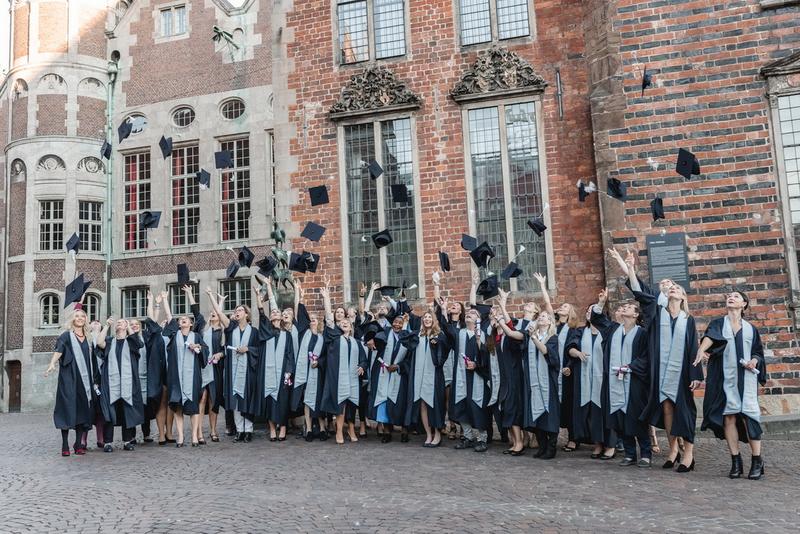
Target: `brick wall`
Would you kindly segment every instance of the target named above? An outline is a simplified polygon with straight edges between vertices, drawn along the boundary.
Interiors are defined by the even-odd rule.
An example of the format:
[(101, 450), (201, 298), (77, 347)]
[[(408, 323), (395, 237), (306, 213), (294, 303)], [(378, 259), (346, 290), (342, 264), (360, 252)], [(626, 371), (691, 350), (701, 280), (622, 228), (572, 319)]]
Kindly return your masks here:
[(4, 99), (0, 99), (0, 144), (4, 146), (9, 140), (8, 115), (9, 115), (10, 103), (7, 98), (2, 98)]
[(66, 107), (67, 101), (67, 95), (48, 94), (36, 96), (37, 110), (37, 135), (66, 135), (67, 131), (66, 125), (67, 115)]
[(55, 349), (58, 336), (56, 335), (54, 336), (40, 336), (32, 338), (32, 352), (51, 352)]
[(68, 10), (66, 2), (43, 2), (39, 4), (39, 53), (66, 53), (68, 49)]
[(11, 206), (10, 215), (10, 221), (8, 231), (8, 244), (9, 256), (14, 256), (24, 254), (25, 250), (26, 205), (26, 182), (10, 183), (9, 194), (9, 206)]
[[(544, 146), (539, 155), (547, 164), (553, 240), (559, 298), (583, 305), (593, 299), (602, 284), (602, 252), (596, 201), (577, 202), (576, 179), (594, 174), (589, 106), (586, 98), (587, 68), (584, 56), (583, 28), (578, 24), (584, 16), (581, 2), (535, 1), (537, 37), (529, 43), (507, 43), (509, 48), (527, 60), (550, 84), (543, 96)], [(415, 112), (420, 182), (421, 218), (424, 240), (418, 252), (424, 255), (425, 273), (438, 268), (438, 249), (450, 250), (453, 269), (446, 282), (454, 298), (467, 299), (470, 259), (458, 246), (461, 233), (468, 231), (461, 109), (447, 94), (476, 58), (475, 48), (463, 49), (459, 46), (452, 1), (438, 0), (411, 6), (409, 54), (406, 58), (382, 62), (424, 100), (421, 108)], [(298, 171), (292, 175), (292, 186), (301, 189), (300, 203), (292, 209), (292, 221), (316, 220), (329, 229), (320, 245), (313, 248), (324, 257), (319, 274), (308, 281), (312, 286), (320, 283), (322, 274), (330, 275), (336, 284), (341, 284), (341, 240), (336, 127), (326, 114), (347, 81), (362, 66), (335, 68), (330, 4), (297, 3), (286, 19), (295, 39), (288, 46), (288, 58), (294, 62), (294, 73), (289, 77), (288, 88), (296, 92), (297, 104), (289, 107), (290, 120), (302, 134), (291, 142), (290, 153), (298, 159)], [(311, 208), (304, 188), (328, 183), (332, 204)], [(555, 69), (559, 67), (564, 87), (564, 119), (559, 121), (555, 95)], [(342, 302), (341, 286), (334, 290), (334, 300)]]
[[(177, 279), (177, 264), (186, 263), (192, 273), (215, 270), (225, 269), (237, 255), (225, 249), (204, 252), (164, 255), (116, 260), (112, 261), (112, 278), (114, 279), (145, 276), (171, 274)], [(270, 247), (251, 247), (257, 261), (270, 252)], [(255, 273), (255, 266), (251, 271)]]
[(13, 34), (13, 59), (15, 60), (28, 55), (29, 37), (29, 6), (26, 4), (21, 4), (13, 10), (14, 25)]
[(79, 9), (78, 21), (79, 31), (78, 54), (102, 58), (106, 57), (106, 46), (105, 29), (106, 11), (104, 8), (98, 9), (97, 3), (89, 2), (83, 2), (73, 6)]
[(25, 267), (24, 263), (13, 263), (8, 265), (8, 308), (9, 312), (6, 323), (7, 333), (7, 344), (6, 349), (16, 349), (21, 348), (23, 343), (24, 297), (24, 273)]
[(27, 136), (28, 111), (27, 112), (28, 100), (28, 96), (21, 98), (19, 98), (12, 103), (12, 117), (11, 140), (15, 140), (23, 138)]
[(91, 97), (85, 96), (77, 96), (78, 105), (77, 118), (78, 122), (77, 131), (78, 136), (103, 139), (105, 130), (105, 101)]

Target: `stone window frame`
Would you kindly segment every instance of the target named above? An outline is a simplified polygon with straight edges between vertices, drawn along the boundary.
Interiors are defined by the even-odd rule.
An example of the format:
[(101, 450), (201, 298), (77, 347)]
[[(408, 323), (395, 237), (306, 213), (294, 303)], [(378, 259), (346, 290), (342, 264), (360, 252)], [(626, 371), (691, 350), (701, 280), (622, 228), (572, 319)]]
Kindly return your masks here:
[(182, 289), (183, 285), (189, 285), (192, 289), (196, 304), (200, 302), (199, 293), (200, 295), (199, 283), (190, 280), (189, 284), (180, 284), (176, 282), (167, 284), (166, 288), (169, 296), (170, 310), (173, 316), (176, 317), (183, 315), (191, 315), (191, 308)]
[(60, 304), (61, 300), (58, 294), (50, 291), (42, 294), (39, 298), (39, 327), (45, 329), (60, 328)]
[[(240, 120), (244, 117), (247, 112), (247, 106), (243, 99), (239, 97), (231, 97), (225, 99), (220, 103), (219, 108), (219, 113), (223, 120), (229, 121), (233, 121)], [(227, 117), (226, 114), (225, 107), (230, 104), (237, 104), (235, 103), (241, 104), (241, 112), (238, 116), (234, 117)]]
[(83, 308), (87, 316), (88, 321), (100, 321), (102, 300), (101, 296), (97, 293), (92, 292), (90, 293), (87, 292), (83, 300)]
[(249, 278), (234, 278), (232, 279), (223, 279), (218, 281), (218, 293), (225, 297), (223, 308), (223, 313), (232, 313), (239, 305), (247, 305), (251, 310), (251, 320), (253, 315), (252, 308), (252, 299), (251, 282)]
[[(64, 247), (65, 215), (65, 200), (62, 198), (38, 198), (38, 246), (37, 250), (40, 252), (56, 252), (61, 251)], [(52, 214), (46, 218), (43, 215), (43, 211), (46, 206), (50, 207), (47, 211)], [(52, 216), (55, 211), (60, 211), (60, 216)], [(60, 238), (56, 235), (60, 233)], [(56, 208), (59, 203), (60, 207)]]
[[(144, 319), (147, 315), (147, 294), (150, 289), (147, 285), (137, 285), (122, 288), (120, 289), (121, 307), (120, 305), (121, 315), (127, 319)], [(136, 309), (130, 306), (127, 299), (136, 298)]]
[[(236, 143), (240, 141), (246, 141), (248, 154), (247, 159), (248, 165), (238, 166), (238, 149), (234, 151), (234, 167), (227, 169), (220, 169), (220, 177), (219, 218), (220, 223), (219, 230), (219, 242), (230, 243), (249, 240), (251, 236), (251, 225), (253, 213), (253, 196), (252, 151), (253, 147), (248, 133), (223, 138), (217, 138), (219, 150), (225, 150), (226, 143)], [(246, 227), (243, 232), (238, 223), (235, 224), (234, 237), (225, 238), (225, 219), (223, 215), (223, 205), (244, 205), (246, 202), (249, 213), (246, 222)], [(223, 181), (231, 181), (230, 175), (236, 173), (235, 181), (239, 179), (239, 173), (247, 173), (249, 183), (246, 196), (237, 196), (232, 199), (223, 199), (225, 188)], [(244, 207), (237, 207), (234, 211), (234, 218), (238, 218), (239, 211)], [(239, 237), (241, 231), (244, 235)]]
[[(102, 253), (103, 249), (103, 230), (104, 202), (94, 199), (78, 199), (78, 222), (79, 224), (78, 233), (80, 237), (80, 251), (88, 253)], [(97, 208), (99, 219), (92, 218), (93, 207)], [(93, 239), (93, 235), (97, 235), (97, 239)], [(88, 217), (84, 216), (87, 213)]]
[[(123, 154), (122, 160), (123, 164), (122, 175), (123, 180), (122, 189), (122, 208), (123, 216), (122, 235), (123, 243), (122, 248), (125, 253), (135, 252), (149, 249), (148, 230), (140, 228), (140, 217), (142, 212), (152, 210), (153, 204), (152, 157), (149, 147), (143, 150), (134, 150)], [(135, 210), (130, 210), (126, 201), (127, 187), (136, 187), (137, 205)], [(135, 180), (128, 180), (127, 172), (128, 158), (136, 158), (137, 171)], [(128, 218), (135, 216), (131, 223), (135, 225), (136, 236), (134, 246), (130, 246), (127, 236), (128, 230)], [(147, 190), (147, 206), (143, 207), (137, 204), (141, 201), (140, 197)], [(143, 167), (145, 158), (147, 178), (140, 178), (141, 174), (145, 171)]]
[(528, 35), (514, 37), (503, 39), (499, 39), (499, 31), (497, 15), (497, 0), (486, 0), (489, 4), (490, 18), (491, 40), (478, 43), (462, 44), (462, 37), (461, 14), (460, 0), (453, 0), (453, 5), (455, 36), (459, 47), (464, 50), (471, 50), (484, 48), (499, 44), (506, 45), (512, 45), (518, 43), (529, 43), (535, 41), (537, 36), (537, 32), (535, 12), (535, 0), (527, 0), (528, 8), (528, 17), (529, 31)]
[[(377, 58), (375, 48), (374, 0), (330, 0), (331, 4), (332, 31), (332, 48), (334, 55), (333, 62), (336, 67), (350, 67), (361, 68), (364, 64), (381, 62), (396, 61), (406, 59), (410, 56), (411, 37), (410, 24), (410, 0), (403, 0), (405, 50), (403, 54), (387, 57)], [(367, 5), (368, 58), (360, 61), (346, 62), (342, 60), (342, 50), (339, 40), (339, 28), (338, 5), (357, 2), (364, 1)]]
[[(153, 6), (152, 13), (154, 24), (153, 36), (154, 44), (160, 44), (189, 38), (191, 34), (191, 17), (192, 3), (186, 0), (176, 0), (170, 2), (160, 3)], [(164, 35), (162, 31), (162, 12), (169, 10), (173, 11), (179, 7), (183, 7), (185, 11), (185, 31), (177, 34)]]
[[(171, 248), (193, 246), (199, 244), (201, 201), (199, 183), (196, 173), (200, 171), (200, 153), (199, 142), (196, 141), (174, 147), (170, 160), (170, 173), (169, 188), (171, 236), (170, 240)], [(176, 204), (176, 187), (180, 188), (182, 198), (193, 197), (196, 201)], [(183, 163), (183, 172), (175, 175), (176, 167)], [(191, 211), (195, 213), (194, 217), (190, 217)], [(190, 150), (194, 152), (193, 156), (189, 154)], [(195, 219), (194, 224), (191, 219)]]
[[(196, 120), (196, 113), (194, 109), (190, 106), (186, 105), (181, 105), (173, 109), (170, 115), (173, 125), (177, 128), (181, 128), (182, 129), (187, 128), (193, 124)], [(181, 112), (187, 112), (187, 110), (190, 114), (191, 120), (182, 125), (178, 115)]]
[[(542, 196), (542, 206), (549, 205), (549, 182), (547, 169), (545, 136), (544, 131), (543, 93), (537, 93), (508, 98), (483, 98), (465, 102), (461, 106), (461, 114), (467, 213), (468, 225), (470, 235), (476, 235), (475, 204), (473, 185), (469, 129), (469, 111), (475, 109), (504, 106), (522, 103), (533, 102), (536, 119), (538, 158), (539, 156), (540, 185)], [(518, 252), (514, 237), (514, 230), (510, 212), (512, 208), (506, 129), (501, 121), (500, 127), (501, 161), (503, 172), (503, 187), (505, 200), (506, 236), (506, 257), (511, 258)], [(552, 292), (556, 289), (554, 254), (552, 232), (548, 231), (544, 234), (546, 265), (547, 288)], [(525, 295), (535, 295), (539, 293), (538, 287), (531, 287), (521, 292), (517, 278), (511, 278), (510, 283), (510, 290)], [(544, 223), (548, 228), (552, 228), (550, 209), (545, 209), (543, 215)], [(492, 270), (498, 274), (506, 265), (493, 265)], [(472, 262), (469, 268), (477, 269)], [(503, 115), (500, 110), (499, 115), (502, 119)]]
[[(425, 255), (420, 190), (420, 161), (416, 118), (414, 113), (402, 111), (391, 113), (380, 113), (337, 120), (337, 148), (339, 183), (339, 191), (343, 200), (340, 204), (341, 243), (343, 265), (342, 270), (343, 290), (346, 302), (353, 291), (353, 283), (363, 282), (368, 286), (372, 281), (350, 281), (350, 259), (349, 234), (346, 167), (344, 127), (368, 123), (372, 123), (375, 148), (375, 161), (382, 161), (382, 146), (380, 128), (374, 126), (382, 122), (400, 119), (408, 119), (410, 123), (412, 145), (413, 171), (413, 193), (416, 241), (419, 245), (417, 251), (417, 262), (418, 280), (406, 280), (411, 285), (417, 283), (418, 300), (426, 297), (426, 281), (424, 259)], [(383, 175), (376, 180), (380, 180), (378, 207), (379, 230), (385, 229), (386, 214), (382, 207), (386, 201), (383, 184)], [(388, 269), (386, 247), (379, 249), (381, 281), (383, 285), (400, 281), (388, 280)], [(383, 202), (379, 199), (383, 196)]]

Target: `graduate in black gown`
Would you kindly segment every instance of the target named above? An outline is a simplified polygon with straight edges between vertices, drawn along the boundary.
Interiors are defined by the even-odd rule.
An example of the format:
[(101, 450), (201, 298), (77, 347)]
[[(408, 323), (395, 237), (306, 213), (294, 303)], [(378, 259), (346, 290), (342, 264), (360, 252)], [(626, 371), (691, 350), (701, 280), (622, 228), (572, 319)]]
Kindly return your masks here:
[(225, 345), (222, 359), (223, 369), (223, 405), (226, 411), (233, 411), (235, 442), (248, 442), (252, 441), (253, 421), (260, 407), (258, 388), (259, 381), (258, 376), (261, 345), (258, 329), (250, 325), (251, 315), (250, 307), (237, 304), (230, 318), (223, 312), (221, 303), (216, 302), (215, 294), (208, 287), (206, 291), (212, 308), (219, 318), (224, 331)]
[[(440, 285), (442, 273), (436, 271), (433, 276), (434, 300), (434, 311), (440, 326), (446, 334), (450, 329), (458, 330), (465, 327), (465, 321), (466, 309), (463, 303), (453, 300), (449, 302), (442, 298)], [(445, 403), (446, 409), (445, 422), (448, 439), (455, 440), (458, 436), (457, 423), (450, 418), (449, 409), (452, 389), (453, 369), (456, 361), (455, 348), (449, 344), (449, 351), (443, 366), (443, 371), (445, 382)]]
[(61, 431), (62, 441), (62, 456), (70, 456), (68, 437), (69, 429), (75, 430), (74, 454), (82, 455), (86, 453), (85, 435), (91, 427), (94, 417), (94, 405), (97, 400), (93, 385), (93, 367), (89, 342), (90, 336), (86, 313), (81, 309), (77, 309), (73, 313), (68, 325), (68, 329), (58, 337), (53, 355), (45, 373), (46, 378), (58, 367), (59, 371), (55, 408), (53, 417), (55, 426)]
[(303, 302), (303, 291), (298, 280), (294, 280), (298, 298), (298, 311), (296, 322), (300, 340), (296, 358), (294, 381), (291, 397), (291, 411), (302, 413), (304, 418), (304, 434), (305, 440), (310, 442), (316, 437), (323, 441), (327, 439), (327, 434), (324, 415), (320, 409), (324, 382), (319, 361), (323, 348), (323, 340), (321, 324), (316, 314), (309, 314)]
[[(624, 261), (616, 250), (610, 248), (609, 253), (628, 277), (628, 285), (641, 307), (642, 327), (648, 331), (649, 341), (648, 350), (650, 366), (650, 393), (643, 417), (656, 427), (666, 429), (669, 438), (670, 452), (667, 460), (662, 467), (669, 470), (678, 464), (677, 472), (684, 473), (694, 470), (693, 444), (695, 435), (696, 409), (693, 393), (703, 383), (702, 369), (693, 365), (698, 351), (697, 334), (694, 318), (689, 314), (687, 297), (684, 289), (676, 284), (670, 287), (667, 294), (668, 304), (664, 307), (658, 304), (658, 292), (651, 289), (636, 276), (634, 254), (629, 250)], [(684, 456), (681, 460), (677, 437), (684, 439)]]
[(370, 382), (369, 418), (379, 423), (379, 432), (382, 436), (382, 443), (391, 442), (393, 426), (400, 426), (404, 428), (402, 435), (403, 441), (407, 441), (407, 431), (404, 426), (406, 409), (408, 365), (410, 358), (409, 351), (403, 343), (403, 339), (410, 334), (405, 330), (406, 323), (403, 316), (395, 316), (391, 327), (385, 329), (376, 336), (380, 340), (378, 354), (369, 370)]
[(699, 365), (701, 361), (707, 361), (707, 375), (703, 408), (704, 418), (701, 428), (712, 430), (717, 438), (726, 440), (732, 459), (729, 478), (740, 478), (743, 473), (743, 464), (739, 446), (740, 441), (751, 444), (752, 457), (748, 479), (757, 480), (764, 476), (764, 465), (761, 450), (762, 429), (760, 423), (760, 408), (758, 400), (758, 388), (766, 383), (767, 378), (763, 347), (758, 330), (742, 316), (749, 306), (747, 295), (740, 291), (732, 291), (726, 295), (727, 314), (710, 322), (702, 338), (695, 365)]
[(148, 339), (150, 335), (146, 333), (141, 322), (137, 319), (130, 319), (128, 322), (133, 334), (137, 336), (142, 345), (139, 351), (138, 373), (139, 377), (139, 382), (143, 404), (143, 420), (141, 424), (141, 429), (144, 443), (150, 443), (154, 441), (151, 437), (151, 421), (155, 416), (155, 412), (150, 405), (148, 401), (148, 374), (149, 366)]
[[(163, 330), (156, 320), (154, 298), (153, 294), (149, 290), (147, 294), (148, 310), (148, 315), (141, 323), (141, 334), (144, 342), (147, 357), (146, 372), (147, 380), (146, 394), (144, 399), (145, 407), (145, 427), (149, 429), (151, 420), (155, 418), (159, 437), (159, 445), (165, 445), (167, 434), (165, 430), (167, 409), (166, 400), (166, 349), (162, 334)], [(164, 401), (162, 406), (162, 397)]]
[[(194, 331), (202, 337), (204, 342), (209, 348), (209, 358), (206, 365), (202, 370), (202, 381), (201, 386), (202, 390), (200, 402), (200, 422), (198, 443), (202, 446), (206, 444), (203, 434), (202, 418), (207, 412), (209, 419), (210, 439), (214, 442), (219, 442), (219, 437), (216, 430), (218, 413), (222, 398), (223, 365), (220, 361), (224, 351), (224, 333), (219, 316), (212, 307), (209, 313), (208, 322), (200, 311), (200, 306), (194, 300), (193, 294), (189, 290), (187, 297), (194, 320)], [(223, 304), (220, 300), (219, 307)]]
[[(102, 350), (101, 357), (103, 361), (100, 402), (106, 424), (104, 431), (104, 452), (113, 452), (113, 435), (115, 426), (121, 427), (125, 451), (134, 451), (136, 429), (136, 425), (141, 425), (144, 420), (144, 408), (138, 371), (140, 352), (144, 345), (139, 335), (134, 333), (127, 320), (109, 318), (105, 327), (98, 339), (97, 347)], [(113, 326), (114, 336), (107, 336), (108, 329)]]

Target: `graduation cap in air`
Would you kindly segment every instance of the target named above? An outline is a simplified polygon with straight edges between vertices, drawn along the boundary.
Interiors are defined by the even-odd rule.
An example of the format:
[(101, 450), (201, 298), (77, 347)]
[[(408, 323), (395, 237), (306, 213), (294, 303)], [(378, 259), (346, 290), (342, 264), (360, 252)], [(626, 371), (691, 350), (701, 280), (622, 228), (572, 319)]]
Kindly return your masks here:
[(200, 190), (204, 190), (209, 189), (210, 185), (211, 176), (209, 172), (204, 169), (202, 169), (196, 173), (196, 177), (199, 183)]
[(478, 245), (477, 239), (467, 234), (462, 234), (461, 245), (462, 248), (467, 251), (470, 252), (475, 249)]
[(258, 268), (258, 273), (265, 277), (269, 276), (278, 264), (277, 259), (270, 255), (255, 263)]
[(676, 172), (681, 175), (686, 179), (690, 179), (692, 175), (700, 175), (700, 168), (699, 163), (695, 155), (687, 150), (681, 148), (679, 151), (676, 166)]
[(119, 142), (120, 143), (124, 140), (129, 137), (132, 131), (133, 127), (132, 122), (126, 119), (119, 126), (117, 130), (118, 134)]
[(101, 157), (106, 159), (110, 159), (112, 152), (112, 147), (108, 141), (106, 140), (103, 144), (101, 150)]
[(177, 265), (177, 283), (182, 286), (190, 283), (190, 273), (187, 264), (183, 263)]
[(79, 252), (80, 244), (81, 243), (79, 235), (75, 232), (69, 239), (66, 243), (65, 247), (68, 252), (76, 254)]
[(590, 181), (588, 183), (584, 183), (580, 178), (577, 183), (578, 191), (578, 197), (580, 202), (585, 202), (585, 200), (589, 195), (597, 190), (594, 182)]
[(663, 205), (663, 199), (659, 197), (655, 197), (650, 204), (653, 221), (660, 219), (664, 219), (665, 217)]
[(627, 197), (627, 185), (619, 180), (615, 178), (609, 178), (607, 182), (607, 191), (608, 195), (616, 199), (620, 200), (624, 202)]
[(375, 160), (371, 160), (367, 166), (370, 175), (372, 179), (376, 179), (382, 175), (384, 171), (380, 164)]
[(251, 267), (253, 261), (255, 256), (251, 250), (247, 246), (243, 246), (238, 253), (238, 260), (241, 267)]
[(479, 267), (487, 267), (489, 259), (495, 257), (495, 252), (487, 242), (483, 242), (478, 246), (471, 251), (470, 255), (475, 263)]
[(523, 274), (523, 272), (516, 262), (510, 262), (501, 273), (501, 277), (507, 280), (512, 278), (516, 278)]
[(498, 279), (497, 275), (493, 275), (480, 282), (480, 283), (476, 291), (477, 294), (482, 296), (484, 299), (488, 299), (498, 295), (499, 294), (498, 285)]
[(394, 295), (396, 291), (400, 289), (400, 287), (396, 286), (382, 286), (378, 288), (378, 290), (382, 296), (390, 296)]
[(449, 272), (451, 269), (449, 257), (447, 253), (440, 250), (438, 254), (440, 267), (443, 272)]
[(309, 194), (312, 206), (322, 205), (329, 203), (329, 200), (327, 188), (324, 184), (319, 186), (309, 188)]
[(388, 229), (372, 235), (371, 238), (375, 246), (379, 249), (389, 245), (394, 241)]
[(215, 169), (223, 169), (230, 168), (234, 167), (233, 159), (233, 155), (232, 151), (225, 150), (214, 153), (215, 161)]
[(234, 260), (229, 265), (226, 270), (226, 278), (231, 278), (235, 277), (240, 267), (238, 261)]
[(65, 287), (65, 293), (64, 306), (65, 308), (74, 302), (78, 302), (84, 294), (91, 284), (91, 281), (86, 282), (84, 279), (84, 274), (82, 273)]
[(159, 142), (159, 147), (161, 151), (163, 158), (165, 159), (171, 155), (173, 146), (173, 142), (172, 137), (167, 138), (163, 134)]
[(161, 212), (159, 211), (145, 211), (140, 214), (140, 227), (146, 229), (157, 228), (160, 222)]
[(311, 241), (318, 242), (322, 237), (326, 230), (326, 228), (316, 223), (312, 222), (308, 222), (302, 232), (300, 236)]
[(410, 289), (414, 289), (417, 288), (417, 284), (413, 284), (409, 286), (405, 280), (404, 280), (400, 289), (400, 293), (401, 297), (405, 297), (405, 292)]
[(645, 66), (642, 78), (641, 87), (641, 96), (643, 97), (645, 89), (652, 86), (652, 78), (651, 74), (647, 72), (647, 67)]
[(541, 237), (547, 229), (547, 227), (544, 223), (543, 216), (538, 217), (534, 218), (527, 221), (527, 225), (539, 236)]
[(404, 184), (391, 184), (391, 191), (392, 201), (395, 203), (405, 203), (409, 201), (409, 198), (407, 186)]
[(311, 272), (315, 272), (319, 261), (319, 255), (311, 253), (307, 251), (303, 251), (299, 254), (292, 252), (290, 256), (289, 269), (293, 271), (302, 273)]
[(491, 312), (492, 306), (484, 304), (472, 304), (470, 308), (475, 310), (480, 314), (481, 320), (485, 322), (488, 321)]

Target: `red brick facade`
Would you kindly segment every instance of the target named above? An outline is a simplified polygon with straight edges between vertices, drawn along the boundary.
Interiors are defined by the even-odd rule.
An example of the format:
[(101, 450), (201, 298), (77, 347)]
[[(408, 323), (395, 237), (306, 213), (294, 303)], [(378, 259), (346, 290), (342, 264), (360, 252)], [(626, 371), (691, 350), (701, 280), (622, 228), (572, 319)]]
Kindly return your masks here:
[(67, 95), (48, 94), (36, 96), (37, 110), (37, 124), (36, 135), (66, 135), (67, 131), (66, 120), (67, 122)]
[(6, 349), (17, 349), (22, 348), (24, 337), (24, 320), (23, 313), (19, 313), (20, 310), (24, 310), (24, 273), (25, 267), (24, 263), (10, 263), (7, 268), (8, 278), (7, 307), (9, 311), (8, 318), (6, 322)]
[(67, 2), (43, 2), (39, 3), (39, 45), (38, 52), (43, 53), (66, 53), (68, 45), (68, 11)]
[(83, 7), (78, 4), (80, 10), (79, 15), (80, 38), (78, 42), (78, 53), (82, 55), (104, 58), (107, 53), (106, 48), (107, 46), (104, 32), (105, 30), (106, 14), (103, 10), (98, 10), (88, 1)]
[(29, 20), (30, 10), (29, 5), (25, 4), (15, 8), (14, 13), (13, 40), (14, 41), (13, 50), (13, 59), (15, 60), (28, 55), (29, 39)]
[(21, 139), (27, 136), (28, 112), (28, 96), (16, 99), (12, 104), (12, 114), (11, 141)]
[(77, 135), (83, 137), (90, 137), (99, 139), (103, 139), (105, 135), (105, 125), (106, 121), (105, 112), (105, 101), (91, 97), (83, 96), (77, 96), (78, 105), (77, 120), (78, 120), (77, 131)]

